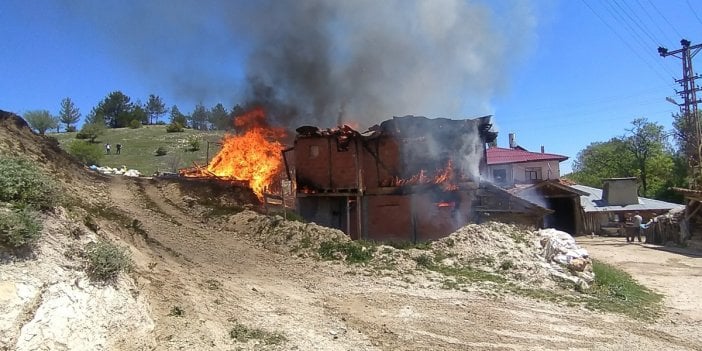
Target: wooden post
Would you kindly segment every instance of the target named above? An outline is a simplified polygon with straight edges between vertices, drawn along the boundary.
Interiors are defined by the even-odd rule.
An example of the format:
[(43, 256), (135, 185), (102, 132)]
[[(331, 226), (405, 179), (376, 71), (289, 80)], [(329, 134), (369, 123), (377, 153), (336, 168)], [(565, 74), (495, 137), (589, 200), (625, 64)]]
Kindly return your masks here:
[(351, 238), (350, 228), (350, 224), (351, 220), (350, 215), (350, 197), (347, 196), (346, 199), (346, 222), (347, 220), (346, 227), (346, 232)]
[(285, 199), (285, 187), (281, 187), (281, 197), (282, 205), (283, 209), (284, 219), (287, 220), (287, 215)]
[(263, 190), (263, 201), (264, 209), (266, 214), (269, 214), (268, 207), (267, 190), (265, 187)]

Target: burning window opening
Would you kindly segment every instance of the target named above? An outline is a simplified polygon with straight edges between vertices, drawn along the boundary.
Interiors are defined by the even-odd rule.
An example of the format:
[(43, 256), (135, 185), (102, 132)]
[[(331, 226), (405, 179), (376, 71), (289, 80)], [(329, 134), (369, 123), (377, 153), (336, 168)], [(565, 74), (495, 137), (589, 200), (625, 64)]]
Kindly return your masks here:
[(435, 184), (440, 186), (443, 191), (455, 191), (459, 189), (459, 187), (456, 183), (456, 179), (461, 179), (466, 180), (466, 177), (457, 175), (458, 172), (453, 168), (453, 162), (449, 159), (446, 163), (446, 167), (435, 171), (434, 176), (430, 177), (426, 175), (426, 171), (423, 169), (416, 174), (406, 179), (402, 179), (396, 176), (381, 183), (382, 186), (391, 187), (398, 187), (414, 185)]

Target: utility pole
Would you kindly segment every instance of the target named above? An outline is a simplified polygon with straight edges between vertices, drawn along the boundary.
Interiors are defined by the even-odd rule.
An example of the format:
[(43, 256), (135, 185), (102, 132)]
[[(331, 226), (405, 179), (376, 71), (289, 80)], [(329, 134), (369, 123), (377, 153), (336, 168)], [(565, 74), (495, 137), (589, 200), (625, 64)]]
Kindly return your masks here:
[[(682, 79), (674, 80), (682, 86), (683, 90), (680, 91), (676, 90), (676, 94), (680, 95), (683, 99), (684, 103), (678, 104), (668, 97), (666, 100), (671, 101), (679, 106), (685, 122), (685, 127), (689, 128), (686, 136), (685, 145), (685, 151), (687, 155), (689, 165), (693, 172), (693, 179), (692, 186), (696, 187), (698, 178), (701, 174), (700, 163), (702, 160), (702, 132), (698, 112), (698, 103), (702, 101), (696, 97), (696, 93), (702, 89), (695, 84), (695, 79), (701, 77), (693, 72), (692, 59), (702, 48), (702, 44), (692, 45), (690, 41), (683, 39), (680, 42), (682, 48), (672, 51), (668, 51), (668, 49), (663, 47), (658, 47), (658, 52), (662, 57), (673, 56), (682, 59), (683, 74)], [(694, 131), (694, 135), (689, 135), (692, 131)]]

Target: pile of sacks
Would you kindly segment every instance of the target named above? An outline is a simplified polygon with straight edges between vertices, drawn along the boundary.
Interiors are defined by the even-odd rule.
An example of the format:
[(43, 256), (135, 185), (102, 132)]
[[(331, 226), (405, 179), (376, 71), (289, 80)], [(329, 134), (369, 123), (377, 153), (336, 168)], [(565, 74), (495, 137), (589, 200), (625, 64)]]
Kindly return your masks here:
[(594, 279), (594, 275), (592, 271), (592, 262), (587, 251), (578, 246), (574, 238), (567, 233), (552, 228), (538, 230), (539, 240), (538, 244), (542, 250), (541, 254), (550, 265), (549, 270), (552, 275), (572, 282), (586, 288)]
[(127, 167), (123, 165), (121, 168), (113, 168), (105, 166), (100, 166), (92, 165), (88, 168), (103, 174), (120, 175), (131, 177), (140, 177), (141, 173), (137, 170), (133, 169), (127, 169)]

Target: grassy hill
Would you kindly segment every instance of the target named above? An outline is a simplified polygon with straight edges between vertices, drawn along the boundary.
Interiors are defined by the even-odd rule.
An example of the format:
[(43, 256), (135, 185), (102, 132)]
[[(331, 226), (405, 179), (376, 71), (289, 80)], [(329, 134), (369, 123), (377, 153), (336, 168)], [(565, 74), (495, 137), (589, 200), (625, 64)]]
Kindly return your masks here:
[[(220, 149), (218, 144), (225, 132), (220, 131), (202, 131), (187, 129), (183, 132), (167, 133), (165, 125), (153, 125), (135, 129), (124, 128), (108, 129), (96, 140), (103, 150), (106, 143), (112, 144), (112, 154), (103, 156), (100, 166), (118, 167), (125, 166), (130, 169), (137, 169), (145, 175), (150, 175), (157, 171), (166, 172), (173, 172), (180, 168), (192, 166), (194, 161), (203, 166), (207, 161), (209, 140), (209, 159)], [(54, 133), (50, 135), (58, 140), (63, 148), (68, 143), (75, 139), (76, 132), (68, 133)], [(196, 151), (189, 151), (188, 139), (194, 136), (200, 140), (200, 149)], [(167, 149), (167, 155), (157, 156), (155, 151), (160, 147)], [(117, 143), (122, 144), (121, 154), (115, 155), (115, 147)]]

